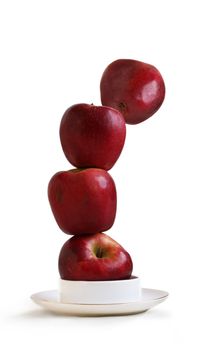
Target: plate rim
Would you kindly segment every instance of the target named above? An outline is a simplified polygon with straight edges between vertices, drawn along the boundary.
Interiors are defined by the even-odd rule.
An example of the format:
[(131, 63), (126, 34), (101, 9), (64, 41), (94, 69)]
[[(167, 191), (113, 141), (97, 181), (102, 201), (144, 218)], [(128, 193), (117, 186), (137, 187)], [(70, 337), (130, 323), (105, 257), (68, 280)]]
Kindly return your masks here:
[(130, 305), (142, 303), (142, 304), (151, 302), (155, 302), (160, 300), (163, 301), (168, 298), (169, 294), (169, 292), (163, 290), (148, 288), (143, 288), (141, 290), (143, 291), (147, 291), (160, 292), (164, 294), (163, 296), (152, 298), (147, 299), (143, 300), (142, 297), (140, 299), (133, 301), (122, 303), (99, 303), (95, 304), (79, 303), (63, 303), (59, 301), (56, 297), (56, 300), (50, 300), (39, 298), (40, 293), (41, 294), (50, 293), (58, 293), (60, 292), (56, 289), (50, 290), (46, 290), (35, 293), (33, 293), (30, 297), (33, 301), (39, 305), (38, 301), (41, 303), (51, 304), (50, 303), (54, 304), (68, 306), (66, 305), (81, 306), (87, 306), (91, 307), (98, 306), (103, 306), (122, 305)]

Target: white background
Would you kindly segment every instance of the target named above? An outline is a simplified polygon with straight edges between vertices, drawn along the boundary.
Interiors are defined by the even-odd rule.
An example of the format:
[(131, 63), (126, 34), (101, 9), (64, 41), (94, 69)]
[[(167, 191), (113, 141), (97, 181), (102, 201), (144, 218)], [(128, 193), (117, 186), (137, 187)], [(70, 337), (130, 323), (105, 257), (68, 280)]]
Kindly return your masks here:
[[(60, 1), (12, 1), (0, 1), (0, 116), (1, 120), (0, 135), (1, 164), (0, 201), (1, 205), (0, 258), (1, 279), (0, 316), (2, 320), (0, 341), (2, 349), (82, 348), (87, 349), (121, 348), (144, 349), (202, 349), (202, 271), (203, 263), (201, 239), (203, 232), (202, 214), (203, 200), (203, 142), (202, 133), (203, 66), (202, 37), (203, 27), (201, 1), (146, 1), (92, 1), (88, 0)], [(140, 125), (128, 126), (126, 143), (121, 157), (110, 172), (116, 182), (118, 194), (118, 208), (116, 222), (108, 234), (121, 243), (131, 254), (134, 262), (134, 274), (141, 276), (144, 287), (167, 290), (171, 295), (166, 302), (146, 313), (135, 316), (96, 318), (58, 317), (45, 312), (29, 300), (30, 294), (43, 290), (56, 288), (58, 281), (57, 259), (60, 248), (68, 237), (58, 229), (50, 210), (47, 198), (47, 185), (51, 176), (57, 171), (71, 168), (62, 152), (58, 134), (60, 120), (65, 109), (73, 104), (82, 102), (100, 104), (99, 83), (102, 72), (109, 63), (117, 58), (133, 58), (155, 65), (161, 72), (165, 80), (167, 92), (165, 101), (160, 110), (151, 118)]]

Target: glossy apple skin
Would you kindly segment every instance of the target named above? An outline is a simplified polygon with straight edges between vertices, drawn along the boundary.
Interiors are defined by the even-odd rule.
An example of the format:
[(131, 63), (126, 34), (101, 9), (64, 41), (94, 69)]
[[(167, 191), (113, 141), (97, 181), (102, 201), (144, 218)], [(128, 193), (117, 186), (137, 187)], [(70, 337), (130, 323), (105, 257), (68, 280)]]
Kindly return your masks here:
[(78, 234), (99, 232), (108, 230), (113, 224), (115, 219), (117, 202), (115, 185), (111, 176), (104, 169), (91, 168), (86, 169), (75, 169), (67, 171), (62, 171), (55, 174), (51, 179), (48, 186), (48, 197), (53, 214), (61, 230), (68, 234), (76, 235)]
[(94, 167), (109, 170), (116, 162), (123, 148), (126, 134), (126, 128), (124, 118), (120, 112), (109, 107), (97, 106), (86, 104), (76, 104), (67, 109), (62, 118), (60, 126), (60, 137), (62, 148), (66, 157), (71, 164), (79, 168)]
[(130, 278), (133, 266), (131, 257), (127, 251), (125, 251), (123, 247), (110, 237), (103, 233), (96, 233), (92, 235), (81, 235), (70, 238), (63, 246), (60, 252), (58, 264), (60, 277), (65, 280), (85, 280), (89, 281), (108, 280), (117, 280)]
[(154, 66), (139, 61), (128, 59), (120, 59), (111, 63), (105, 70), (102, 76), (100, 84), (101, 100), (103, 105), (112, 107), (119, 110), (123, 115), (127, 124), (136, 124), (142, 122), (150, 117), (160, 108), (165, 96), (165, 86), (164, 81), (159, 71)]

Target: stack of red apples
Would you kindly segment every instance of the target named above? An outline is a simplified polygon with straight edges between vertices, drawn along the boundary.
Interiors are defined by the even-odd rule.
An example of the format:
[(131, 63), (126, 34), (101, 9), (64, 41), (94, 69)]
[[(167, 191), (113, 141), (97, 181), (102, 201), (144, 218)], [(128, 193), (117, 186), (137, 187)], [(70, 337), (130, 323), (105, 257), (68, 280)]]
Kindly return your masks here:
[(138, 61), (126, 59), (121, 59), (111, 63), (103, 73), (100, 85), (102, 106), (97, 106), (86, 104), (76, 104), (67, 109), (62, 118), (60, 126), (60, 138), (63, 151), (67, 159), (75, 168), (67, 171), (60, 171), (51, 178), (48, 188), (48, 196), (52, 211), (58, 225), (62, 231), (72, 236), (63, 246), (59, 255), (59, 271), (61, 279), (66, 280), (97, 281), (129, 279), (132, 273), (133, 264), (129, 253), (118, 243), (103, 232), (108, 230), (112, 227), (116, 215), (117, 197), (115, 184), (108, 171), (114, 166), (120, 155), (124, 145), (126, 133), (126, 124), (136, 124), (142, 122), (154, 114), (162, 104), (165, 94), (165, 88), (162, 76), (154, 66)]

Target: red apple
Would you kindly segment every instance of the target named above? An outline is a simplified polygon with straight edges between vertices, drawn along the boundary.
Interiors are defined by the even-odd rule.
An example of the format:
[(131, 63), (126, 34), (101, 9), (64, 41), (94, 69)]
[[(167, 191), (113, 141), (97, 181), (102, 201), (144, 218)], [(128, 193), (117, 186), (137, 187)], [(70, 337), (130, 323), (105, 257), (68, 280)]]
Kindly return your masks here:
[(120, 112), (109, 107), (97, 106), (86, 104), (76, 104), (67, 109), (62, 118), (60, 128), (60, 139), (63, 150), (66, 157), (70, 163), (79, 168), (94, 167), (109, 170), (116, 162), (123, 148), (126, 134), (126, 128), (124, 118)]
[(55, 174), (51, 179), (48, 186), (48, 196), (53, 214), (61, 230), (68, 234), (94, 233), (108, 230), (113, 225), (116, 213), (116, 206), (117, 202), (116, 195), (116, 190), (114, 182), (111, 176), (104, 169), (90, 168), (85, 169), (75, 169), (67, 171), (62, 171)]
[(127, 124), (136, 124), (141, 122), (152, 116), (160, 107), (165, 97), (165, 87), (163, 79), (159, 71), (154, 66), (138, 61), (130, 59), (120, 59), (111, 63), (105, 70), (102, 76), (100, 85), (102, 105), (110, 106), (122, 112)]
[(117, 280), (130, 278), (133, 266), (131, 258), (129, 254), (123, 247), (110, 237), (103, 233), (96, 233), (92, 235), (81, 235), (70, 238), (63, 246), (60, 252), (59, 259), (59, 272), (62, 279), (69, 280), (89, 280), (93, 281), (100, 280)]

